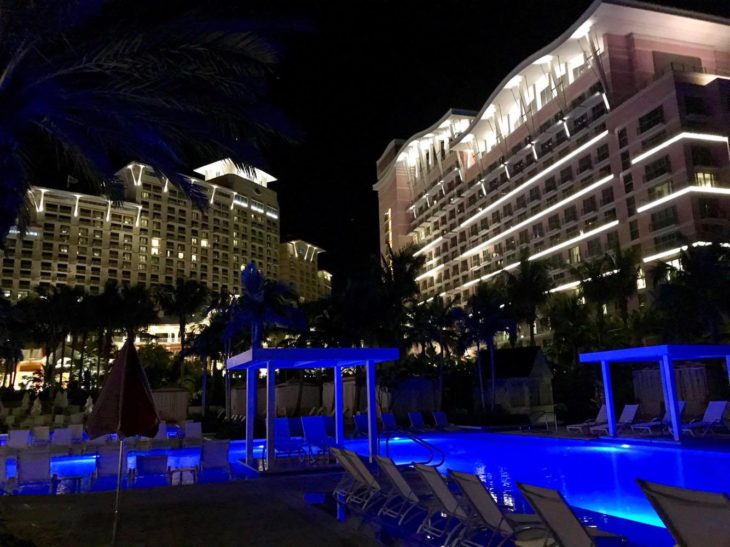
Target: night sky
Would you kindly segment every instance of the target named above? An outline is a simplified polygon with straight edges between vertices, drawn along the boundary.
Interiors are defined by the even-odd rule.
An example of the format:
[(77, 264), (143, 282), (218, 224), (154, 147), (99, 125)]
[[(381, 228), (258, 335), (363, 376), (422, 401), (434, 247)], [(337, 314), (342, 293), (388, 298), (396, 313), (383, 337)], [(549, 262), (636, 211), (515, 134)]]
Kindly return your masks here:
[[(592, 2), (588, 1), (546, 0), (517, 1), (462, 0), (435, 2), (424, 1), (378, 2), (293, 2), (294, 9), (268, 4), (267, 11), (307, 23), (310, 29), (283, 40), (282, 60), (272, 97), (299, 130), (298, 144), (278, 144), (267, 154), (268, 168), (280, 181), (275, 184), (282, 212), (281, 240), (303, 238), (327, 250), (320, 263), (336, 275), (336, 281), (357, 273), (370, 256), (378, 254), (377, 201), (372, 185), (376, 182), (375, 162), (393, 138), (406, 138), (436, 122), (450, 107), (478, 110), (503, 77), (521, 61), (563, 33)], [(730, 12), (730, 1), (672, 0), (663, 4), (727, 16)]]

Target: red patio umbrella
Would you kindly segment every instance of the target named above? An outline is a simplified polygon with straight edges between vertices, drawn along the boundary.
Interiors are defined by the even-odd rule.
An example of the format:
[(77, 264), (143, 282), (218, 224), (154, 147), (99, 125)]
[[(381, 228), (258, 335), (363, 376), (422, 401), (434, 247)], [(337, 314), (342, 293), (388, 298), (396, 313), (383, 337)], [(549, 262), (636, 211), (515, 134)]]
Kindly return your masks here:
[(91, 439), (112, 433), (117, 433), (119, 440), (119, 463), (115, 501), (112, 537), (112, 545), (115, 541), (118, 522), (118, 513), (124, 438), (136, 435), (153, 437), (157, 434), (159, 419), (147, 378), (132, 340), (127, 339), (114, 361), (86, 425), (86, 431)]

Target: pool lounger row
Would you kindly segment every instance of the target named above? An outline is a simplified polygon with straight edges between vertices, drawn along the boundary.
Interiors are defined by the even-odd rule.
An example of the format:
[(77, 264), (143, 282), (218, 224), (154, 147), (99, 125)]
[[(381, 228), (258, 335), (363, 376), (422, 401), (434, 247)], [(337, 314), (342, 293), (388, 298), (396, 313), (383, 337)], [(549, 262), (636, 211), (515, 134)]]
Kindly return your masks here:
[[(622, 544), (626, 538), (584, 524), (575, 514), (559, 491), (521, 483), (516, 484), (536, 514), (523, 514), (504, 511), (496, 502), (477, 475), (449, 470), (448, 475), (461, 494), (457, 497), (436, 467), (416, 464), (414, 468), (427, 487), (428, 496), (417, 493), (390, 457), (375, 456), (379, 474), (373, 474), (356, 452), (331, 447), (332, 453), (346, 471), (334, 492), (335, 499), (353, 509), (402, 526), (420, 519), (416, 532), (421, 537), (438, 540), (440, 545), (501, 545), (510, 540), (517, 546)], [(730, 498), (725, 494), (684, 489), (638, 480), (640, 487), (678, 544), (690, 547), (705, 545), (730, 545)]]

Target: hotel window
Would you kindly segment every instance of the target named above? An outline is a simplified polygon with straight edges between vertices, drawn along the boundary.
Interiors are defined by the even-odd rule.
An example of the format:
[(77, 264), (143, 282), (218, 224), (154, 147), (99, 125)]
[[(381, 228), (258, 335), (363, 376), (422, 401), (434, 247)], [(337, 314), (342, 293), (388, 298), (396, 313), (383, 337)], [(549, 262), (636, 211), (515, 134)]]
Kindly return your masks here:
[(698, 186), (705, 187), (714, 187), (717, 182), (716, 175), (713, 173), (700, 171), (695, 173), (695, 181)]
[(569, 166), (560, 171), (560, 180), (561, 184), (565, 183), (573, 179), (573, 174), (572, 167)]
[(560, 229), (560, 219), (559, 215), (556, 214), (548, 218), (548, 230), (551, 231)]
[(596, 155), (597, 162), (601, 162), (609, 157), (609, 148), (607, 144), (605, 144), (597, 148)]
[(602, 252), (600, 237), (587, 241), (587, 256), (592, 257), (599, 256)]
[(676, 208), (672, 206), (655, 213), (651, 214), (652, 230), (656, 231), (676, 224), (677, 222), (677, 217)]
[(571, 222), (573, 222), (577, 220), (577, 210), (575, 206), (571, 206), (567, 208), (566, 208), (564, 212), (564, 220), (566, 223)]
[(159, 255), (160, 239), (158, 238), (152, 238), (151, 245), (151, 254), (154, 255)]
[(618, 138), (619, 148), (623, 148), (628, 145), (628, 134), (626, 128), (624, 128), (618, 131)]
[(606, 249), (614, 249), (618, 246), (619, 242), (619, 237), (617, 231), (611, 231), (606, 236)]
[(654, 186), (648, 190), (648, 196), (650, 201), (669, 195), (672, 191), (672, 180), (668, 180)]
[(624, 190), (626, 194), (627, 194), (633, 191), (633, 179), (632, 174), (628, 173), (624, 175), (623, 174), (623, 178)]
[(583, 214), (588, 214), (596, 211), (597, 207), (595, 196), (591, 196), (583, 201)]
[(696, 166), (698, 165), (705, 166), (714, 166), (715, 162), (712, 154), (710, 149), (700, 146), (692, 146), (691, 151), (693, 164)]
[(576, 264), (581, 262), (580, 246), (574, 246), (568, 250), (568, 262), (571, 264)]
[(631, 196), (626, 199), (627, 216), (632, 216), (636, 214), (636, 207), (635, 200), (634, 196)]
[(592, 160), (590, 154), (579, 159), (578, 166), (578, 173), (582, 173), (592, 168)]
[(707, 110), (704, 99), (702, 97), (686, 96), (684, 99), (685, 107), (685, 111), (687, 115), (707, 115)]
[(545, 180), (545, 193), (548, 193), (556, 190), (557, 189), (557, 185), (556, 181), (554, 177), (551, 177)]
[(671, 171), (671, 164), (668, 156), (665, 156), (645, 166), (645, 181), (650, 181)]
[(630, 237), (632, 241), (638, 239), (640, 235), (638, 220), (632, 220), (629, 224)]
[(614, 197), (613, 188), (607, 188), (602, 191), (601, 198), (601, 206), (604, 206), (614, 202)]
[(663, 107), (659, 105), (659, 107), (651, 111), (645, 115), (639, 118), (637, 132), (637, 134), (641, 134), (645, 132), (659, 124), (664, 123), (664, 116)]

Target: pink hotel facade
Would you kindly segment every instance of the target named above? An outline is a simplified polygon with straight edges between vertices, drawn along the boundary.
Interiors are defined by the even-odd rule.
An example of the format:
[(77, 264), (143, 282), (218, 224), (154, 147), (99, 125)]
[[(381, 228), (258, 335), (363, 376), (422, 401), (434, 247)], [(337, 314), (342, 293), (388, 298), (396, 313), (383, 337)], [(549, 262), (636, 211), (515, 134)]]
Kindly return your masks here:
[(479, 112), (452, 110), (427, 129), (404, 141), (392, 141), (377, 163), (380, 228), (380, 247), (399, 249), (413, 242), (427, 261), (418, 279), (424, 299), (438, 295), (464, 302), (477, 284), (518, 266), (521, 254), (548, 262), (556, 290), (575, 289), (579, 282), (570, 275), (572, 265), (601, 255), (616, 246), (639, 247), (645, 271), (657, 260), (672, 261), (684, 246), (730, 238), (730, 20), (627, 1), (597, 1), (559, 38), (527, 59), (506, 76)]

